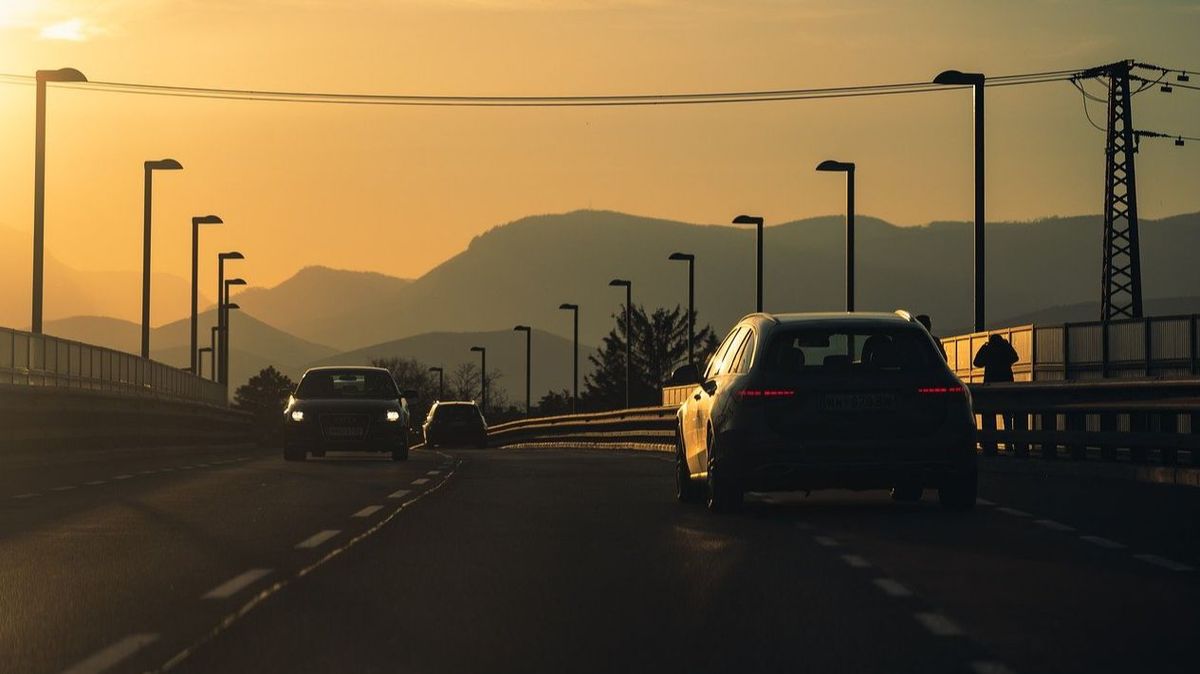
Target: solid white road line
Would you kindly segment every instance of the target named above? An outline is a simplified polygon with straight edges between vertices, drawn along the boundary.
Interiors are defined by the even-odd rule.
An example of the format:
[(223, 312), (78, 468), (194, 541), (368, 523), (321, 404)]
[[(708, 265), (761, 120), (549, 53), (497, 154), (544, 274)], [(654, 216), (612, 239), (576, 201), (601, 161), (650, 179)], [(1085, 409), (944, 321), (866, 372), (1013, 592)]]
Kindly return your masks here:
[(341, 530), (323, 530), (310, 537), (295, 546), (298, 549), (308, 549), (315, 548), (339, 534)]
[(944, 615), (936, 613), (917, 613), (913, 616), (919, 622), (928, 630), (936, 636), (958, 636), (963, 634), (962, 629)]
[(134, 476), (130, 474), (121, 474), (123, 475), (118, 475), (113, 478), (115, 480), (125, 480), (130, 479)]
[(852, 567), (857, 568), (867, 568), (871, 565), (867, 560), (862, 557), (857, 555), (848, 554), (842, 556), (842, 560)]
[(388, 498), (395, 499), (403, 498), (412, 492), (411, 490), (401, 489), (389, 495)]
[(354, 513), (353, 517), (358, 518), (367, 518), (381, 510), (383, 506), (378, 505), (366, 506), (358, 512)]
[(40, 495), (39, 493), (25, 493), (21, 494), (15, 495), (11, 498), (18, 499), (26, 499), (36, 497)]
[(1121, 549), (1126, 547), (1125, 545), (1107, 538), (1091, 535), (1081, 535), (1080, 539), (1098, 546), (1101, 547), (1111, 549)]
[(1075, 531), (1075, 528), (1053, 520), (1045, 519), (1034, 520), (1034, 523), (1052, 530), (1066, 532), (1071, 532)]
[(59, 492), (71, 490), (75, 489), (77, 485), (65, 485), (61, 486), (52, 487), (51, 491)]
[(1013, 674), (1012, 670), (1001, 663), (993, 661), (975, 661), (970, 664), (972, 671), (976, 674)]
[(88, 486), (92, 486), (101, 485), (107, 483), (107, 480), (94, 480), (83, 483)]
[(838, 541), (830, 537), (824, 536), (814, 536), (814, 541), (820, 545), (826, 547), (837, 547), (841, 544)]
[(251, 569), (217, 586), (204, 595), (203, 598), (208, 599), (225, 599), (230, 597), (270, 573), (271, 569)]
[(1186, 564), (1152, 554), (1138, 554), (1133, 556), (1139, 560), (1178, 572), (1186, 572), (1193, 571), (1194, 568)]
[(995, 510), (1002, 513), (1012, 516), (1019, 517), (1031, 517), (1030, 513), (1016, 509), (1005, 507), (996, 507)]
[(907, 597), (912, 595), (912, 592), (906, 587), (894, 580), (889, 578), (876, 578), (872, 582), (884, 592), (890, 596), (897, 597)]
[(131, 635), (99, 651), (62, 672), (62, 674), (99, 674), (108, 670), (159, 638), (157, 634), (144, 633)]
[(412, 481), (412, 485), (422, 485), (431, 481), (427, 478), (419, 478)]

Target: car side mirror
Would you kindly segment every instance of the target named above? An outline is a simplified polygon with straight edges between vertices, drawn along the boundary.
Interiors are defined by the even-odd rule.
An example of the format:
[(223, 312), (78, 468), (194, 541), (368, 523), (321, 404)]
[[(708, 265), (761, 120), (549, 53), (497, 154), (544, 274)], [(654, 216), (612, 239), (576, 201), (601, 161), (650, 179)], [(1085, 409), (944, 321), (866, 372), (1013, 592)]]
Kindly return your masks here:
[(689, 363), (676, 368), (671, 375), (665, 385), (673, 386), (690, 385), (699, 384), (701, 381), (700, 373), (696, 365)]

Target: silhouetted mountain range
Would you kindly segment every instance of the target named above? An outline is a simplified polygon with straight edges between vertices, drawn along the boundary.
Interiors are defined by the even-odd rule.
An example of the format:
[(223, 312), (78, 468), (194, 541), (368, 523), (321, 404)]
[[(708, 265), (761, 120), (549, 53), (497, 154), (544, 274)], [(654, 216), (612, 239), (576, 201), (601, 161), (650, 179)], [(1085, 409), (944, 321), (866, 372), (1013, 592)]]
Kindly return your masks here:
[[(366, 345), (436, 330), (479, 331), (525, 322), (567, 338), (570, 334), (570, 315), (557, 309), (562, 301), (581, 304), (581, 341), (595, 344), (612, 326), (612, 314), (619, 310), (624, 294), (606, 284), (613, 276), (632, 279), (634, 302), (651, 307), (686, 303), (686, 267), (665, 258), (673, 251), (696, 253), (696, 300), (700, 320), (720, 331), (754, 308), (754, 232), (752, 228), (691, 224), (603, 211), (578, 211), (564, 214), (527, 217), (493, 229), (473, 240), (468, 249), (417, 279), (376, 296), (369, 307), (344, 308), (316, 322), (340, 336), (320, 341)], [(857, 217), (857, 307), (861, 310), (907, 308), (931, 314), (939, 334), (969, 331), (972, 314), (971, 225), (964, 222), (937, 222), (926, 226), (898, 227), (874, 218)], [(1102, 221), (1098, 215), (990, 224), (987, 231), (987, 315), (991, 324), (1041, 308), (1097, 301), (1099, 292)], [(844, 295), (844, 220), (831, 215), (766, 227), (765, 237), (765, 307), (773, 312), (840, 309)], [(1142, 262), (1146, 298), (1192, 295), (1200, 285), (1200, 266), (1191, 262), (1200, 245), (1200, 213), (1141, 222)], [(295, 304), (294, 311), (310, 311), (309, 304)]]

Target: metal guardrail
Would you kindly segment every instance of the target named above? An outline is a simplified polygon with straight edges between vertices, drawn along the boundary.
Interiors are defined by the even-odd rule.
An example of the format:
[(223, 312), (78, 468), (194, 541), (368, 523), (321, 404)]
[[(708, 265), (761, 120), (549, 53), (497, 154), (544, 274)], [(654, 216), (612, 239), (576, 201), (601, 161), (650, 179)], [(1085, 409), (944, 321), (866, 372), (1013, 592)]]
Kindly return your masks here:
[(190, 401), (224, 406), (228, 403), (225, 386), (193, 375), (185, 370), (123, 352), (80, 342), (0, 327), (0, 385), (54, 387), (111, 392), (126, 395)]
[[(1200, 464), (1200, 379), (1164, 381), (1128, 380), (970, 385), (977, 415), (979, 450), (985, 455), (1009, 455), (1022, 458), (1036, 457), (1048, 460), (1084, 460), (1163, 465)], [(650, 445), (668, 452), (673, 447), (676, 404), (656, 407), (530, 419), (503, 424), (489, 429), (489, 439), (497, 446), (544, 443), (584, 443), (609, 446), (628, 444)], [(668, 387), (686, 392), (695, 387)]]

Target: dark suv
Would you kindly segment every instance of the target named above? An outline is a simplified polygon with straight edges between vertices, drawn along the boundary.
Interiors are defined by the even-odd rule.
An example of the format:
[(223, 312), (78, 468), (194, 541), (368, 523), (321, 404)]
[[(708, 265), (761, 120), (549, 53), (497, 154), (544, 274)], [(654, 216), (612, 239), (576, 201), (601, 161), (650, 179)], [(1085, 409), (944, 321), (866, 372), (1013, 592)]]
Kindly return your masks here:
[(407, 461), (409, 451), (407, 432), (409, 413), (406, 397), (412, 397), (412, 392), (400, 392), (389, 370), (373, 367), (319, 367), (306, 371), (284, 410), (284, 459), (291, 461), (304, 461), (308, 452), (321, 457), (328, 451), (367, 451), (390, 452), (392, 460)]
[(878, 313), (753, 314), (742, 319), (719, 346), (703, 372), (677, 372), (675, 377), (698, 383), (677, 412), (677, 495), (681, 501), (706, 500), (711, 510), (723, 510), (739, 505), (745, 491), (811, 490), (824, 488), (891, 489), (895, 500), (919, 500), (924, 488), (937, 488), (942, 506), (960, 511), (974, 507), (976, 496), (976, 452), (974, 416), (969, 392), (941, 356), (932, 336), (905, 312)]
[(473, 402), (438, 401), (432, 406), (423, 425), (426, 446), (446, 446), (450, 445), (471, 446), (487, 448), (487, 424), (478, 406)]

